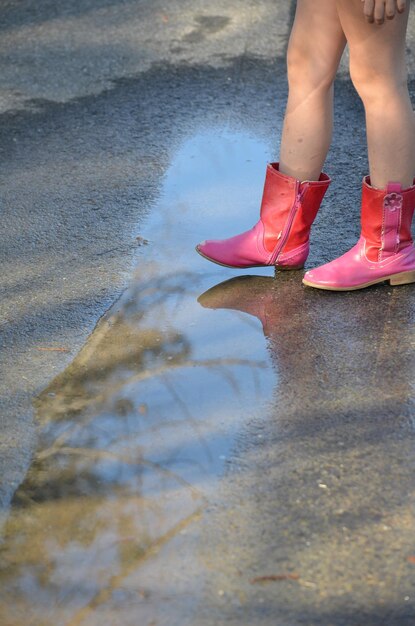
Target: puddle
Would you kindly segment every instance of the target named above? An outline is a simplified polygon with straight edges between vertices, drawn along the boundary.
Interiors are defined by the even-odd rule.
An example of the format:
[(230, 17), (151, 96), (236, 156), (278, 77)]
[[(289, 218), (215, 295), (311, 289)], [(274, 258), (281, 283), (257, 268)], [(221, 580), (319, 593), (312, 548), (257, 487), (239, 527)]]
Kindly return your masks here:
[[(142, 235), (142, 252), (131, 287), (103, 318), (74, 362), (35, 400), (40, 433), (39, 448), (25, 481), (16, 493), (0, 547), (0, 623), (7, 626), (108, 625), (172, 626), (225, 624), (252, 625), (383, 623), (385, 608), (413, 624), (413, 536), (415, 528), (413, 480), (414, 456), (413, 329), (415, 309), (410, 286), (397, 289), (379, 286), (357, 294), (326, 293), (301, 288), (301, 272), (281, 273), (275, 281), (270, 269), (239, 273), (209, 263), (194, 252), (194, 244), (207, 237), (228, 236), (251, 226), (258, 213), (265, 164), (271, 157), (266, 145), (251, 136), (219, 129), (190, 138), (178, 153), (164, 179), (161, 196)], [(315, 231), (314, 248), (323, 249), (326, 214)], [(277, 585), (259, 586), (249, 582), (260, 575), (276, 575)]]
[(39, 448), (28, 475), (14, 497), (9, 517), (5, 524), (0, 556), (0, 622), (8, 626), (94, 623), (95, 612), (109, 601), (133, 607), (136, 618), (148, 594), (144, 585), (125, 595), (124, 583), (129, 576), (201, 516), (227, 466), (238, 432), (251, 419), (261, 417), (270, 401), (275, 380), (260, 321), (242, 311), (212, 310), (208, 295), (198, 300), (199, 295), (232, 275), (232, 271), (208, 263), (194, 252), (194, 245), (205, 237), (228, 236), (251, 226), (257, 216), (268, 148), (254, 137), (217, 130), (190, 138), (178, 153), (164, 179), (161, 197), (143, 234), (143, 250), (131, 287), (104, 317), (74, 362), (35, 400), (40, 432)]

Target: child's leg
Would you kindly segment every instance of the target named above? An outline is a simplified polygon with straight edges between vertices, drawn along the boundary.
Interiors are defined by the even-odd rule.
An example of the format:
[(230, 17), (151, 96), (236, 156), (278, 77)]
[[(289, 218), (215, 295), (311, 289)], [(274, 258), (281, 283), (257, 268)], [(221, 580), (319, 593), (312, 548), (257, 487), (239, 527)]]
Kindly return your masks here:
[(375, 188), (384, 189), (389, 181), (400, 182), (404, 188), (412, 186), (415, 173), (415, 120), (408, 91), (405, 55), (405, 39), (409, 8), (409, 2), (405, 14), (397, 15), (392, 21), (387, 21), (381, 26), (367, 23), (363, 16), (361, 0), (336, 0), (340, 20), (350, 48), (350, 71), (352, 80), (365, 106), (371, 183)]
[(334, 0), (298, 0), (295, 20), (290, 38), (287, 59), (289, 94), (281, 142), (280, 159), (280, 171), (299, 180), (318, 180), (331, 142), (333, 119), (333, 83), (341, 56), (346, 43)]

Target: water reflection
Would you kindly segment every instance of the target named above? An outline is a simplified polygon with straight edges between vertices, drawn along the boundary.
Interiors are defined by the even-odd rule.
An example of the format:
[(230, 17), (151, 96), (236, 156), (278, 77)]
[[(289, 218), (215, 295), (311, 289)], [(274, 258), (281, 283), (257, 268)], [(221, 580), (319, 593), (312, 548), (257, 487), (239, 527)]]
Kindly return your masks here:
[[(25, 481), (15, 495), (2, 552), (1, 591), (18, 595), (15, 605), (7, 609), (7, 616), (24, 623), (24, 612), (38, 610), (37, 620), (44, 619), (44, 602), (52, 607), (68, 601), (72, 610), (111, 595), (125, 576), (161, 544), (193, 520), (204, 506), (215, 476), (220, 475), (246, 402), (253, 403), (263, 387), (258, 375), (266, 366), (265, 360), (237, 356), (210, 358), (198, 356), (197, 326), (185, 332), (179, 317), (194, 318), (192, 311), (197, 306), (191, 289), (198, 278), (186, 274), (135, 284), (128, 297), (99, 324), (90, 341), (68, 369), (54, 380), (37, 400), (37, 413), (43, 425), (39, 451)], [(169, 328), (161, 330), (157, 320), (170, 318), (174, 309), (174, 321)], [(32, 605), (33, 595), (44, 597), (43, 603)], [(255, 329), (247, 327), (244, 337), (257, 334)]]
[[(131, 287), (103, 318), (76, 359), (36, 400), (40, 445), (24, 483), (16, 493), (0, 547), (0, 623), (9, 626), (87, 625), (104, 624), (175, 626), (230, 623), (247, 624), (298, 624), (379, 624), (382, 605), (399, 615), (402, 594), (410, 598), (415, 574), (410, 571), (414, 532), (413, 325), (415, 314), (411, 288), (376, 287), (357, 294), (324, 293), (302, 288), (301, 272), (283, 273), (274, 280), (269, 269), (229, 280), (232, 271), (209, 264), (194, 252), (194, 244), (207, 236), (228, 235), (253, 223), (267, 155), (266, 146), (247, 135), (215, 132), (192, 137), (177, 154), (163, 183), (163, 193), (143, 236), (147, 241)], [(300, 576), (260, 588), (249, 581), (261, 575), (288, 573)]]
[[(266, 277), (245, 276), (225, 281), (200, 296), (199, 304), (216, 312), (225, 309), (248, 314), (261, 320), (273, 365), (278, 376), (270, 419), (256, 425), (234, 453), (234, 461), (244, 458), (246, 473), (221, 486), (220, 502), (226, 502), (226, 512), (221, 511), (203, 527), (203, 545), (218, 545), (216, 553), (204, 552), (206, 566), (215, 567), (215, 578), (210, 581), (212, 602), (209, 617), (199, 623), (210, 624), (215, 618), (227, 623), (262, 624), (279, 623), (336, 624), (412, 624), (415, 617), (413, 551), (415, 526), (414, 457), (413, 330), (415, 307), (411, 288), (394, 290), (379, 286), (360, 294), (323, 294), (297, 287), (295, 275), (283, 275), (276, 281)], [(249, 583), (256, 575), (297, 573), (299, 580), (259, 587)], [(238, 519), (237, 530), (228, 531), (227, 519)], [(261, 446), (251, 445), (260, 432)], [(224, 591), (218, 599), (217, 589)]]
[[(215, 199), (225, 183), (221, 177), (215, 185), (218, 168), (244, 143), (248, 153), (265, 147), (249, 138), (222, 137), (224, 153), (212, 153), (213, 134), (192, 140), (183, 147), (166, 178), (161, 202), (144, 235), (149, 241), (129, 290), (98, 324), (92, 336), (70, 366), (50, 384), (36, 400), (36, 412), (40, 430), (38, 450), (26, 478), (15, 495), (0, 549), (0, 623), (9, 625), (94, 624), (98, 611), (123, 604), (132, 610), (122, 623), (135, 623), (153, 603), (147, 584), (141, 581), (128, 588), (128, 581), (148, 559), (154, 559), (174, 538), (199, 519), (226, 466), (237, 433), (254, 406), (261, 407), (268, 399), (274, 383), (258, 326), (235, 321), (226, 311), (213, 325), (210, 313), (197, 304), (197, 295), (212, 281), (212, 272), (197, 271), (199, 260), (192, 246), (200, 238), (198, 209), (210, 190)], [(193, 187), (192, 170), (201, 168), (201, 160), (205, 170), (204, 186), (197, 191)], [(224, 269), (218, 269), (213, 275), (221, 276)]]

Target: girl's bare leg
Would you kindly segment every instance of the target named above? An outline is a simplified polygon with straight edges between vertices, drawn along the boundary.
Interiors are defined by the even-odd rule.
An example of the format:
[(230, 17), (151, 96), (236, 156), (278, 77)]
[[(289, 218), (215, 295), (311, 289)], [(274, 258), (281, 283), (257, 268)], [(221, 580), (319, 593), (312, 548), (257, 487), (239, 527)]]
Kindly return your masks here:
[(295, 20), (289, 42), (287, 58), (289, 93), (281, 141), (280, 158), (280, 171), (301, 180), (318, 180), (324, 164), (331, 141), (333, 122), (333, 83), (346, 42), (337, 11), (335, 0), (298, 0)]
[(415, 175), (415, 119), (408, 91), (405, 52), (405, 39), (409, 8), (409, 1), (405, 13), (396, 15), (393, 20), (387, 20), (381, 25), (367, 23), (364, 17), (361, 0), (335, 0), (341, 25), (348, 41), (350, 52), (350, 72), (353, 83), (363, 102), (365, 108), (371, 185), (382, 190), (389, 181), (400, 182), (404, 188), (411, 186)]

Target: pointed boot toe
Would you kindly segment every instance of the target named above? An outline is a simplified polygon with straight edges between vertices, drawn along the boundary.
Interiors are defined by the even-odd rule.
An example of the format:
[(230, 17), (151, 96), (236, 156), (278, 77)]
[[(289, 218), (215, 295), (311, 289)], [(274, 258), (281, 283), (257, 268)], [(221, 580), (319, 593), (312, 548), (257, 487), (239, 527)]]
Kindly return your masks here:
[(221, 240), (207, 240), (202, 242), (196, 246), (197, 252), (207, 259), (217, 264), (233, 268), (246, 268), (267, 265), (269, 254), (260, 245), (263, 226), (260, 221), (251, 230), (227, 239)]

